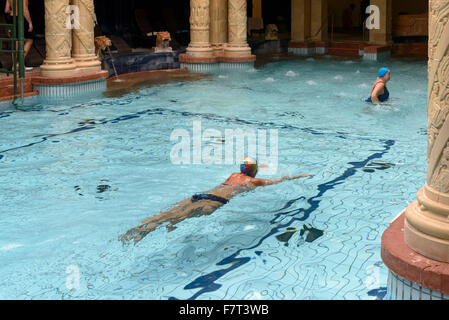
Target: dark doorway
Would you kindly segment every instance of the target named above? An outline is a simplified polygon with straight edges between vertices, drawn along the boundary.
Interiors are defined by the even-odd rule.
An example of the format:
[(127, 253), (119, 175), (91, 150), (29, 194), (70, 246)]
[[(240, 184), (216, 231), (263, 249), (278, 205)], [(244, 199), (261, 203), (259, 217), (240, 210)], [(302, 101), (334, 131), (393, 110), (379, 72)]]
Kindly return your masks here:
[(265, 28), (269, 24), (274, 24), (278, 27), (279, 33), (279, 37), (282, 38), (286, 37), (289, 38), (291, 30), (291, 1), (280, 1), (266, 0), (262, 0), (262, 16)]

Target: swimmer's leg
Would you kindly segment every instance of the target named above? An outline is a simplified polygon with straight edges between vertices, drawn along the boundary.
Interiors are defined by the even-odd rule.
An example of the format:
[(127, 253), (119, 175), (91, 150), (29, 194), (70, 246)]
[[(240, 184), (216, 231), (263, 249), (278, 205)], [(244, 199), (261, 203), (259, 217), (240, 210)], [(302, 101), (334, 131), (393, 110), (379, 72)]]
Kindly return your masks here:
[(167, 226), (168, 231), (171, 231), (175, 229), (174, 225), (188, 218), (211, 214), (217, 209), (223, 205), (223, 203), (207, 200), (203, 200), (193, 203), (190, 198), (179, 203), (173, 208), (168, 211), (159, 214), (149, 218), (142, 222), (140, 225), (129, 230), (123, 235), (121, 235), (119, 239), (125, 244), (129, 243), (129, 241), (134, 240), (134, 245), (141, 240), (149, 233), (155, 230), (159, 226), (166, 222), (170, 222)]

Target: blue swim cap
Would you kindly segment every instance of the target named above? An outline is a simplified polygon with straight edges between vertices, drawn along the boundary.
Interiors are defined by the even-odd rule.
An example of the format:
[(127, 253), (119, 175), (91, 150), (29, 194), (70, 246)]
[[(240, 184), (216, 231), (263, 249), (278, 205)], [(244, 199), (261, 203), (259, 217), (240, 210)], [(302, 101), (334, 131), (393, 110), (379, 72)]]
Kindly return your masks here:
[(381, 67), (378, 73), (378, 77), (382, 77), (386, 75), (389, 71), (389, 69), (385, 67), (382, 68)]

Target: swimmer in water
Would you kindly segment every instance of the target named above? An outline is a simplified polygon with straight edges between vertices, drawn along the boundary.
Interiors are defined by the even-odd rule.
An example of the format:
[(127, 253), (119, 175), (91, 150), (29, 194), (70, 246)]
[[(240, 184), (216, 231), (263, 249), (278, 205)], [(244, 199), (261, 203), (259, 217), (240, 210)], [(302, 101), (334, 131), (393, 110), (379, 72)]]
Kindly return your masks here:
[[(174, 225), (187, 218), (211, 214), (220, 207), (227, 203), (232, 197), (240, 193), (251, 190), (261, 186), (276, 184), (286, 180), (291, 180), (303, 177), (308, 177), (312, 175), (306, 174), (298, 175), (291, 177), (285, 176), (282, 178), (271, 180), (261, 179), (255, 178), (258, 171), (257, 161), (253, 159), (245, 157), (240, 167), (241, 173), (234, 173), (222, 184), (213, 189), (203, 193), (197, 194), (178, 203), (171, 209), (149, 218), (144, 221), (139, 225), (129, 230), (123, 235), (120, 236), (120, 240), (124, 243), (134, 240), (134, 244), (143, 239), (146, 235), (154, 230), (163, 223), (168, 222), (167, 229), (170, 231), (175, 229)], [(265, 165), (260, 165), (261, 168)]]
[(377, 103), (386, 101), (389, 97), (389, 92), (386, 86), (386, 83), (390, 80), (391, 76), (390, 70), (384, 67), (379, 70), (378, 74), (378, 78), (373, 85), (371, 92), (371, 96), (365, 101), (368, 102)]

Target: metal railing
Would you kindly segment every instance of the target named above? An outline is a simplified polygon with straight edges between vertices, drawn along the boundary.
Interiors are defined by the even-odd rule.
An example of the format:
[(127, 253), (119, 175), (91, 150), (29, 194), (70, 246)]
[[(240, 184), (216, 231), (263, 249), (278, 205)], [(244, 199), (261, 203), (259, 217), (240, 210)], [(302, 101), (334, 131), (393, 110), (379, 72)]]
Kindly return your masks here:
[[(9, 38), (0, 38), (0, 52), (10, 52), (12, 55), (12, 70), (8, 70), (4, 68), (0, 69), (0, 73), (5, 73), (8, 75), (13, 72), (14, 80), (14, 95), (13, 104), (15, 104), (17, 99), (17, 77), (18, 75), (21, 83), (20, 87), (21, 89), (21, 98), (23, 101), (23, 85), (25, 73), (24, 62), (24, 29), (23, 0), (12, 0), (12, 23), (0, 24), (0, 29), (5, 28), (9, 34)], [(10, 49), (4, 49), (3, 46), (5, 42), (10, 42)], [(16, 69), (18, 65), (19, 70)]]

